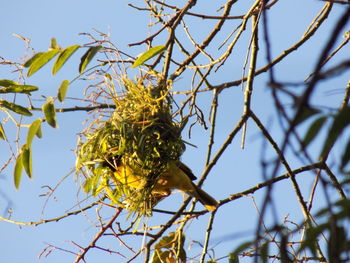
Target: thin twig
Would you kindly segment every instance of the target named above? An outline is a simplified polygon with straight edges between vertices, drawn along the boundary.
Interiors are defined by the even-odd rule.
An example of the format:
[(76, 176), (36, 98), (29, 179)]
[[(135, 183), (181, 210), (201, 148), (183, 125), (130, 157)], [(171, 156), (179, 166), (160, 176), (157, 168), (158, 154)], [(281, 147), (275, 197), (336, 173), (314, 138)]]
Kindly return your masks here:
[[(258, 23), (259, 19), (258, 16), (254, 15), (252, 17), (252, 34), (251, 47), (252, 51), (251, 53), (250, 62), (247, 81), (244, 94), (244, 103), (243, 114), (245, 115), (249, 113), (251, 104), (251, 99), (253, 88), (254, 79), (256, 66), (259, 47), (258, 40)], [(244, 148), (246, 132), (247, 125), (246, 121), (243, 126), (242, 133), (242, 137), (241, 146), (242, 150)]]
[(107, 229), (111, 228), (114, 222), (121, 212), (122, 210), (122, 208), (117, 208), (116, 211), (115, 215), (112, 218), (112, 219), (103, 226), (101, 226), (101, 228), (89, 245), (83, 249), (83, 250), (76, 258), (74, 262), (77, 263), (81, 260), (84, 260), (84, 258), (87, 252), (92, 248), (96, 247), (96, 243), (103, 235)]
[(217, 210), (216, 210), (211, 213), (208, 223), (208, 227), (207, 227), (205, 239), (201, 256), (199, 263), (204, 263), (205, 257), (207, 253), (208, 248), (211, 234), (214, 221)]
[[(221, 206), (234, 200), (236, 200), (247, 195), (252, 194), (259, 190), (269, 186), (283, 180), (290, 178), (290, 174), (286, 172), (286, 174), (281, 175), (263, 182), (257, 184), (253, 187), (241, 192), (235, 194), (231, 194), (230, 197), (226, 198), (227, 199), (220, 200), (219, 205)], [(294, 177), (304, 172), (308, 171), (322, 168), (324, 164), (322, 162), (318, 162), (313, 164), (304, 166), (294, 170), (292, 170), (293, 176)]]
[(67, 213), (61, 216), (49, 219), (45, 219), (38, 221), (26, 222), (22, 222), (9, 219), (5, 218), (0, 216), (0, 221), (2, 221), (18, 225), (39, 226), (37, 225), (39, 225), (52, 222), (57, 222), (61, 220), (70, 216), (80, 214), (80, 213), (89, 209), (93, 207), (101, 202), (101, 200), (98, 200), (81, 209)]
[[(284, 50), (281, 54), (268, 64), (255, 71), (256, 76), (269, 70), (269, 69), (277, 64), (282, 61), (285, 57), (289, 55), (296, 50), (310, 39), (316, 32), (327, 18), (329, 13), (330, 13), (332, 6), (328, 1), (320, 12), (321, 13), (322, 11), (322, 14), (310, 31), (306, 33), (299, 41), (294, 44), (289, 48)], [(213, 85), (212, 88), (222, 90), (233, 86), (237, 86), (241, 84), (243, 82), (247, 80), (247, 76), (238, 80), (236, 80), (216, 85)]]

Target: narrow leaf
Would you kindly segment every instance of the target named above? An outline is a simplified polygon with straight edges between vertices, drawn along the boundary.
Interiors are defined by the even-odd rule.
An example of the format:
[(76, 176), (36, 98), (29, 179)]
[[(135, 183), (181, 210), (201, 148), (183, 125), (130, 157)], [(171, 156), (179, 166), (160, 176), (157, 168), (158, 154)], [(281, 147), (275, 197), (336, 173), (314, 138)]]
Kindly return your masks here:
[(88, 177), (85, 181), (83, 187), (83, 189), (85, 193), (89, 193), (92, 189), (92, 182), (93, 178), (92, 177)]
[(22, 162), (24, 169), (27, 174), (29, 178), (32, 178), (32, 158), (31, 147), (30, 147), (27, 145), (26, 145), (23, 150), (22, 157)]
[(229, 253), (228, 258), (228, 262), (231, 263), (239, 263), (239, 259), (238, 254), (233, 253)]
[(24, 63), (23, 66), (27, 68), (31, 66), (36, 60), (40, 58), (40, 56), (45, 52), (39, 52), (35, 54), (32, 57)]
[(50, 49), (59, 49), (59, 44), (58, 46), (56, 38), (52, 37), (54, 38), (51, 38), (50, 45)]
[(310, 249), (311, 253), (315, 256), (317, 255), (317, 247), (316, 245), (318, 241), (319, 235), (321, 235), (325, 230), (330, 228), (329, 224), (328, 222), (319, 225), (315, 227), (307, 228), (305, 234), (305, 238), (301, 243), (301, 245), (297, 251), (297, 253), (300, 253), (306, 249), (304, 248), (306, 248)]
[[(337, 218), (346, 220), (350, 219), (350, 200), (348, 199), (343, 199), (335, 202), (335, 206), (339, 207), (339, 211), (336, 215)], [(338, 221), (340, 222), (342, 220)]]
[(314, 140), (327, 119), (326, 115), (321, 117), (316, 119), (310, 126), (303, 140), (303, 146), (306, 147), (310, 142)]
[(22, 159), (22, 153), (21, 151), (17, 157), (17, 158), (14, 169), (14, 180), (15, 188), (18, 189), (20, 184), (21, 176), (23, 168)]
[(167, 46), (161, 45), (150, 48), (148, 51), (145, 52), (139, 57), (135, 60), (132, 66), (132, 68), (134, 68), (140, 65), (141, 65), (148, 60), (157, 55), (165, 51)]
[(36, 135), (38, 138), (42, 138), (42, 134), (41, 125), (40, 125), (36, 133)]
[(39, 70), (42, 67), (46, 64), (53, 58), (56, 56), (59, 51), (59, 49), (53, 49), (43, 53), (32, 62), (27, 73), (28, 78), (29, 77)]
[(260, 250), (261, 256), (260, 254), (261, 262), (265, 263), (268, 262), (268, 257), (269, 253), (268, 255), (269, 249), (269, 242), (267, 241), (265, 242), (261, 245)]
[(66, 62), (73, 54), (79, 47), (80, 49), (80, 45), (72, 45), (74, 46), (70, 46), (61, 51), (58, 57), (55, 62), (53, 67), (52, 74), (55, 75)]
[(231, 254), (230, 252), (229, 263), (232, 263), (239, 262), (238, 259), (239, 254), (241, 253), (248, 248), (252, 246), (253, 242), (252, 241), (248, 241), (248, 242), (241, 243)]
[(168, 250), (164, 251), (157, 249), (156, 249), (153, 254), (151, 258), (150, 263), (154, 263), (173, 262), (177, 262), (175, 256), (174, 258), (174, 254), (169, 251)]
[(19, 84), (11, 80), (5, 79), (1, 79), (0, 82), (0, 86), (4, 87), (8, 87), (14, 85), (19, 85)]
[(9, 101), (1, 100), (0, 98), (0, 107), (3, 107), (8, 109), (16, 113), (27, 116), (32, 116), (32, 113), (26, 108), (16, 104), (8, 102)]
[(0, 139), (6, 140), (6, 137), (5, 132), (1, 123), (0, 121)]
[(177, 240), (176, 232), (170, 232), (167, 236), (163, 236), (161, 239), (155, 246), (156, 249), (165, 248), (171, 248), (172, 246)]
[(98, 194), (97, 190), (98, 190), (100, 175), (98, 174), (95, 175), (91, 177), (88, 177), (85, 182), (83, 188), (86, 194), (92, 192), (92, 195), (95, 196)]
[(79, 66), (79, 72), (80, 74), (84, 71), (86, 67), (97, 53), (102, 47), (103, 46), (93, 46), (95, 47), (90, 47), (87, 51), (81, 58), (81, 62)]
[(340, 168), (342, 169), (347, 165), (350, 160), (350, 138), (346, 146), (343, 154), (341, 160), (341, 164)]
[(38, 119), (34, 121), (33, 121), (28, 130), (27, 138), (27, 142), (26, 143), (29, 148), (31, 144), (34, 137), (38, 132), (41, 128), (42, 119)]
[(56, 122), (56, 114), (55, 109), (54, 102), (52, 98), (53, 97), (48, 97), (47, 101), (42, 107), (43, 112), (45, 116), (45, 118), (48, 124), (54, 128), (56, 128), (57, 127)]
[(318, 113), (320, 113), (320, 110), (313, 108), (312, 108), (308, 106), (304, 106), (303, 109), (303, 110), (299, 116), (297, 117), (296, 121), (296, 125), (298, 125), (300, 124), (312, 116)]
[(340, 111), (338, 113), (335, 117), (332, 125), (328, 133), (328, 135), (322, 149), (321, 156), (323, 156), (328, 152), (335, 142), (340, 136), (345, 128), (350, 124), (350, 106), (347, 106), (347, 107)]
[(70, 83), (68, 80), (63, 80), (61, 84), (59, 89), (58, 90), (58, 100), (61, 102), (63, 102), (65, 98), (68, 87)]
[(37, 91), (39, 88), (37, 86), (27, 85), (10, 85), (12, 86), (3, 87), (5, 88), (0, 88), (0, 93), (26, 93), (28, 94), (33, 91)]

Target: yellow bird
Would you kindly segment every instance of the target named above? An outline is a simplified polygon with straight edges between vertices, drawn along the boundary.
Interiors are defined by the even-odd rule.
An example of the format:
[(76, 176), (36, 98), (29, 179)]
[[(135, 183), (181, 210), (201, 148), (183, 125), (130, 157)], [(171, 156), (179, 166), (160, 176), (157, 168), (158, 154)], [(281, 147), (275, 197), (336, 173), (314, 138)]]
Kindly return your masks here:
[[(207, 193), (195, 185), (192, 181), (196, 179), (190, 168), (181, 162), (179, 161), (170, 162), (166, 171), (161, 174), (158, 179), (152, 190), (152, 194), (156, 196), (161, 198), (170, 195), (172, 190), (177, 189), (195, 198), (205, 206), (208, 211), (212, 211), (216, 209), (218, 204), (216, 200)], [(114, 174), (117, 180), (122, 183), (137, 189), (141, 189), (146, 186), (146, 181), (144, 177), (136, 175), (135, 174), (130, 167), (126, 165), (122, 165), (121, 161), (117, 161), (119, 162), (115, 164), (109, 162), (108, 166), (114, 170)]]

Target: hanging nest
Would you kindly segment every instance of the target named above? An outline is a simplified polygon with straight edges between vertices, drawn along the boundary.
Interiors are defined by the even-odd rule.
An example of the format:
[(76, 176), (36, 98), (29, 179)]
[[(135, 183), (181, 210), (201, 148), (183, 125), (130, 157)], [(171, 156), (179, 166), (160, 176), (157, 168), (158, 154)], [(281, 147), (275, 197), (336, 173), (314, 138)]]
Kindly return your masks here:
[[(124, 77), (121, 81), (124, 91), (124, 95), (114, 97), (115, 109), (110, 118), (104, 121), (98, 120), (96, 124), (83, 134), (82, 142), (78, 143), (76, 168), (79, 175), (83, 175), (83, 188), (86, 193), (90, 193), (94, 196), (102, 194), (108, 197), (114, 203), (138, 214), (149, 215), (153, 206), (159, 201), (160, 197), (152, 195), (152, 189), (160, 174), (167, 169), (170, 162), (179, 160), (185, 148), (184, 142), (181, 138), (181, 125), (173, 120), (172, 114), (171, 97), (169, 93), (171, 83), (158, 79), (156, 86), (151, 80), (145, 78), (134, 81)], [(121, 164), (142, 180), (136, 184), (129, 179), (117, 178), (115, 172)]]

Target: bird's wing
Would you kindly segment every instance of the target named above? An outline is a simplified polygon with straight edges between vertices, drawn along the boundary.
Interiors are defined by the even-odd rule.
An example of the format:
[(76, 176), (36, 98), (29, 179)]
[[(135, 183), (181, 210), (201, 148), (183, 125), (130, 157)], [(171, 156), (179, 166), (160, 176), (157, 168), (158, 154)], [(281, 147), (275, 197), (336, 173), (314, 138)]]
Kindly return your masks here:
[(197, 179), (197, 178), (193, 173), (191, 169), (186, 165), (183, 163), (179, 161), (178, 163), (177, 161), (177, 166), (189, 177), (192, 181)]

